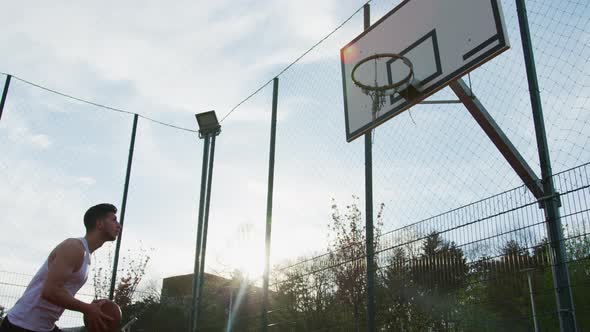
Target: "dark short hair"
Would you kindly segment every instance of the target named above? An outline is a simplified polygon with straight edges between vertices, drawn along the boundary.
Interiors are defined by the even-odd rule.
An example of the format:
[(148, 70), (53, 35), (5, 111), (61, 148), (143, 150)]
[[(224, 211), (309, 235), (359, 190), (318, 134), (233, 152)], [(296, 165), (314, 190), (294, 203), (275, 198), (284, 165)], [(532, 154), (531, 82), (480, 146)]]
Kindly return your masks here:
[(118, 209), (114, 205), (107, 203), (102, 203), (97, 205), (96, 205), (89, 208), (84, 215), (84, 224), (87, 232), (91, 231), (95, 229), (97, 220), (105, 217), (109, 212), (116, 213)]

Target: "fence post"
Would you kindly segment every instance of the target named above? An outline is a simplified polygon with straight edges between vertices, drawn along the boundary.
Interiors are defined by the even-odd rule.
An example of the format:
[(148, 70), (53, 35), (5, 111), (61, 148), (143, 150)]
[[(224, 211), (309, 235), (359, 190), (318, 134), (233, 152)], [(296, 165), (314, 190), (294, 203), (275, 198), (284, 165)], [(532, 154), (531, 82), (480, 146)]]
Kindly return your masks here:
[[(373, 220), (373, 188), (372, 165), (372, 129), (365, 134), (365, 193), (366, 213), (366, 240), (367, 292), (367, 331), (371, 332), (375, 331), (375, 310), (374, 287), (375, 274), (374, 253)], [(364, 18), (364, 30), (370, 28), (370, 4), (365, 4), (363, 8)]]
[(263, 281), (262, 317), (262, 326), (261, 331), (266, 332), (268, 329), (268, 311), (269, 301), (268, 296), (270, 264), (271, 239), (272, 217), (273, 192), (274, 180), (275, 149), (276, 137), (277, 106), (278, 102), (278, 90), (279, 80), (276, 76), (273, 81), (273, 95), (272, 104), (271, 127), (270, 147), (269, 158), (269, 169), (268, 178), (267, 201), (266, 229), (265, 242), (265, 261)]
[(113, 301), (114, 295), (114, 291), (116, 282), (116, 278), (118, 266), (120, 246), (124, 229), (123, 225), (124, 223), (129, 184), (132, 164), (138, 119), (138, 114), (135, 114), (134, 116), (132, 132), (127, 165), (126, 177), (124, 186), (124, 190), (119, 221), (121, 226), (120, 232), (117, 239), (112, 272), (112, 275), (109, 293), (109, 299)]
[(541, 178), (545, 196), (540, 203), (545, 212), (547, 225), (553, 276), (553, 280), (557, 304), (560, 327), (560, 331), (577, 331), (574, 306), (568, 270), (566, 263), (567, 261), (559, 209), (559, 195), (555, 190), (552, 175), (552, 170), (544, 122), (540, 92), (538, 83), (533, 50), (528, 21), (525, 0), (516, 0), (517, 9), (528, 83), (529, 87), (532, 110), (541, 169)]
[(1, 119), (4, 107), (8, 92), (11, 80), (11, 75), (7, 75), (7, 78), (6, 78), (4, 87), (2, 95), (0, 102), (0, 121)]

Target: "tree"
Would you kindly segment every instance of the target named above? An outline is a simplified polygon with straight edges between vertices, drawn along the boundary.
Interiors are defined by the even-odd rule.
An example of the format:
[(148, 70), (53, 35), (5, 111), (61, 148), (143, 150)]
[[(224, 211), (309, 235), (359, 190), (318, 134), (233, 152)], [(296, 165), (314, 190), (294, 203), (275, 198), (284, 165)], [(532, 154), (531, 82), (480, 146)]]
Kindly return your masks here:
[[(209, 292), (209, 299), (217, 298), (218, 300), (209, 301), (207, 305), (208, 309), (207, 320), (211, 322), (210, 324), (217, 325), (213, 322), (217, 321), (220, 327), (226, 328), (230, 322), (232, 326), (231, 331), (244, 331), (257, 330), (260, 326), (260, 309), (262, 302), (262, 293), (246, 275), (241, 270), (234, 270), (231, 274), (231, 281), (224, 287), (215, 289), (212, 287)], [(207, 291), (207, 286), (204, 290)], [(204, 308), (203, 312), (207, 311)]]
[(442, 293), (448, 293), (463, 288), (466, 281), (468, 270), (463, 252), (454, 242), (449, 242), (443, 239), (439, 232), (433, 231), (427, 235), (422, 247), (422, 253), (418, 265), (422, 267), (414, 270), (414, 281), (425, 290), (430, 290)]
[[(474, 263), (471, 270), (469, 286), (466, 291), (464, 311), (467, 317), (474, 317), (478, 316), (486, 317), (485, 321), (475, 320), (467, 321), (464, 325), (471, 329), (480, 329), (488, 327), (500, 330), (530, 330), (533, 325), (529, 290), (526, 269), (534, 268), (532, 281), (535, 297), (537, 313), (546, 313), (552, 310), (551, 306), (548, 307), (538, 301), (545, 301), (545, 292), (541, 290), (544, 286), (543, 275), (546, 248), (545, 241), (530, 250), (516, 240), (512, 239), (502, 244), (495, 252), (489, 252)], [(547, 322), (543, 322), (542, 329), (552, 330)]]
[(290, 329), (294, 327), (297, 331), (326, 330), (335, 325), (334, 313), (337, 312), (334, 297), (333, 278), (331, 269), (325, 268), (328, 256), (324, 254), (309, 261), (302, 259), (298, 262), (289, 266), (277, 269), (273, 277), (274, 290), (275, 294), (274, 305), (272, 309), (271, 322), (281, 327)]
[[(141, 247), (137, 253), (130, 250), (121, 258), (119, 267), (118, 276), (114, 291), (114, 302), (120, 306), (123, 314), (122, 318), (122, 322), (126, 322), (138, 313), (134, 310), (138, 307), (131, 305), (136, 301), (142, 301), (144, 296), (136, 297), (137, 288), (144, 278), (146, 273), (146, 269), (150, 260), (151, 250)], [(95, 298), (98, 299), (108, 298), (110, 289), (112, 269), (104, 266), (109, 266), (113, 256), (110, 250), (107, 256), (107, 262), (96, 262), (93, 277), (93, 281), (95, 292)], [(148, 303), (153, 300), (153, 293), (144, 294)]]
[[(578, 330), (583, 331), (590, 330), (590, 315), (586, 314), (590, 311), (590, 303), (588, 299), (590, 296), (590, 285), (587, 280), (590, 280), (590, 237), (583, 229), (573, 230), (565, 226), (564, 229), (564, 243), (570, 280), (576, 315)], [(555, 330), (559, 328), (557, 317), (554, 293), (553, 277), (551, 265), (549, 246), (549, 241), (545, 238), (534, 248), (533, 259), (538, 263), (534, 272), (533, 286), (536, 292), (535, 299), (538, 313), (547, 313), (539, 316), (539, 324), (542, 329)]]
[(468, 269), (463, 252), (455, 243), (444, 240), (439, 232), (433, 231), (425, 237), (419, 254), (409, 255), (402, 247), (394, 250), (388, 265), (384, 270), (384, 286), (391, 295), (388, 309), (397, 316), (388, 322), (393, 328), (413, 331), (426, 330), (452, 330), (457, 324), (458, 315), (457, 308), (459, 294), (465, 287), (468, 275)]
[(426, 330), (424, 315), (415, 302), (418, 295), (412, 281), (411, 261), (413, 260), (409, 250), (401, 247), (394, 248), (387, 260), (387, 265), (381, 269), (381, 284), (379, 305), (381, 314), (380, 320), (382, 327), (389, 331), (399, 331)]
[(176, 304), (170, 304), (162, 301), (160, 297), (157, 293), (151, 293), (138, 300), (133, 302), (127, 306), (124, 315), (127, 317), (122, 322), (126, 322), (137, 316), (138, 320), (133, 325), (133, 331), (158, 332), (175, 331), (179, 332), (188, 331), (188, 317), (183, 306)]
[(566, 251), (569, 263), (568, 265), (570, 277), (570, 281), (573, 289), (574, 304), (577, 315), (576, 316), (579, 331), (586, 331), (590, 330), (590, 304), (588, 300), (590, 296), (590, 285), (588, 281), (590, 280), (590, 235), (582, 232), (574, 232), (565, 243)]
[[(353, 196), (353, 202), (345, 207), (343, 214), (339, 209), (336, 201), (332, 198), (332, 209), (330, 229), (333, 236), (328, 248), (330, 261), (333, 265), (332, 271), (335, 280), (337, 300), (351, 310), (356, 331), (360, 331), (360, 328), (366, 301), (366, 248), (365, 244), (366, 234), (366, 229), (361, 211), (359, 207), (359, 200), (358, 196)], [(384, 204), (380, 203), (377, 215), (374, 232), (374, 249), (378, 247), (379, 236), (381, 228)], [(377, 265), (373, 269), (377, 271)]]

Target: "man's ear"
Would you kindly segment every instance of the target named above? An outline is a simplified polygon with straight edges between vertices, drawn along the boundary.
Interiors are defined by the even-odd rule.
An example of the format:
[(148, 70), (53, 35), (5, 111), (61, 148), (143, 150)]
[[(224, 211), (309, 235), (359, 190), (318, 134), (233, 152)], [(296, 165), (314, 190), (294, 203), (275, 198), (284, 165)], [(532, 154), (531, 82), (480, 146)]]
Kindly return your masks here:
[(104, 223), (103, 218), (99, 218), (101, 219), (97, 219), (96, 224), (96, 229), (101, 230), (103, 229), (104, 225)]

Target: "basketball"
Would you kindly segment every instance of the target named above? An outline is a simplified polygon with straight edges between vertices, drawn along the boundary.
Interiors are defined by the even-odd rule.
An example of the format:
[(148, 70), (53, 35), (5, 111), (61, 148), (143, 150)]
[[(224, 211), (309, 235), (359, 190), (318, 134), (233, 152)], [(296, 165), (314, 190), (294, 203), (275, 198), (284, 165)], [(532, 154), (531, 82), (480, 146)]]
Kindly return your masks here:
[(99, 300), (94, 300), (93, 303), (101, 301), (103, 302), (100, 306), (102, 312), (107, 315), (114, 319), (110, 322), (107, 321), (107, 330), (98, 330), (100, 331), (95, 330), (88, 326), (87, 318), (84, 314), (84, 324), (88, 332), (117, 332), (121, 321), (122, 313), (120, 307), (114, 302), (107, 299), (103, 299)]

